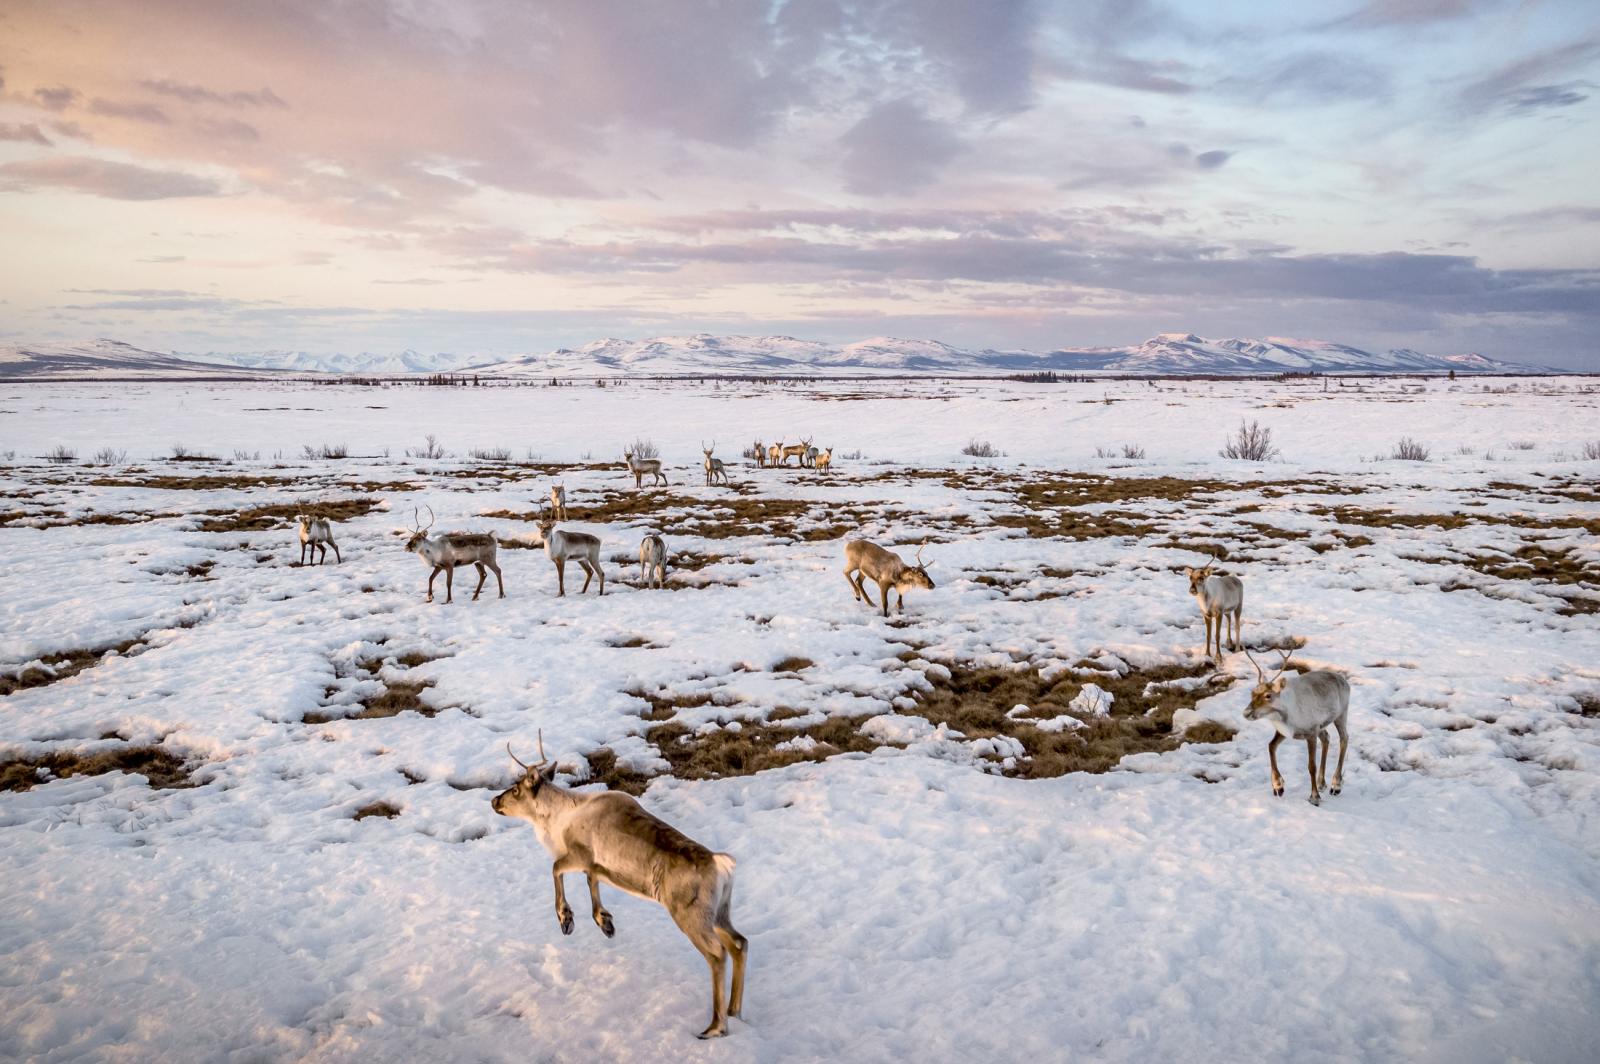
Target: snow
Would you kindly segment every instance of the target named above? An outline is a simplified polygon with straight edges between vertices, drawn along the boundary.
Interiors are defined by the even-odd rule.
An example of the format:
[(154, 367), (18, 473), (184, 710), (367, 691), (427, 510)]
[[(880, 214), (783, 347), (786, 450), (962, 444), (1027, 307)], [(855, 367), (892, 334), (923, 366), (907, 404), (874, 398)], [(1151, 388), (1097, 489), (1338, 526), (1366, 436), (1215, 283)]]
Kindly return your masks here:
[[(1600, 722), (1577, 699), (1600, 698), (1600, 614), (1563, 611), (1597, 586), (1492, 576), (1467, 563), (1537, 544), (1600, 569), (1598, 463), (1580, 459), (1600, 394), (1588, 381), (1412, 381), (1057, 385), (845, 382), (799, 388), (653, 383), (555, 389), (131, 383), (0, 386), (7, 594), (0, 601), (0, 674), (57, 651), (144, 640), (65, 680), (0, 697), (0, 759), (156, 743), (191, 762), (199, 787), (153, 791), (139, 775), (73, 776), (0, 798), (0, 1060), (855, 1060), (1053, 1059), (1585, 1061), (1600, 1037)], [(800, 724), (851, 716), (875, 748), (728, 780), (654, 779), (642, 802), (693, 837), (739, 859), (732, 920), (752, 943), (746, 1015), (722, 1043), (696, 1042), (709, 1010), (705, 967), (662, 908), (606, 890), (618, 937), (555, 926), (548, 861), (526, 824), (494, 816), (487, 803), (540, 732), (575, 786), (602, 745), (642, 773), (667, 771), (637, 691), (678, 695), (685, 727), (715, 732), (794, 709), (792, 750), (818, 752)], [(1280, 749), (1288, 796), (1270, 796), (1266, 726), (1241, 719), (1253, 670), (1235, 653), (1211, 676), (1167, 682), (1207, 692), (1174, 726), (1215, 720), (1240, 731), (1231, 741), (1133, 756), (1107, 774), (1011, 779), (1027, 750), (1012, 737), (967, 735), (917, 714), (916, 696), (968, 664), (1119, 669), (1200, 661), (1201, 622), (1180, 572), (1208, 541), (1231, 544), (1228, 568), (1246, 581), (1245, 638), (1254, 645), (1304, 637), (1296, 661), (1349, 674), (1353, 688), (1345, 793), (1310, 807), (1298, 741)], [(641, 434), (660, 445), (672, 484), (658, 509), (578, 525), (603, 537), (608, 594), (559, 598), (543, 552), (502, 548), (508, 598), (423, 603), (426, 571), (394, 534), (425, 504), (447, 525), (525, 537), (532, 525), (488, 513), (535, 509), (552, 476), (458, 457), (471, 447), (502, 446), (558, 462), (575, 516), (609, 492), (632, 493), (619, 446)], [(992, 520), (1018, 511), (1017, 484), (1068, 474), (1220, 480), (1220, 490), (1088, 504), (1085, 513), (1154, 524), (1142, 537), (1046, 537)], [(907, 593), (905, 617), (886, 621), (849, 597), (836, 540), (803, 533), (843, 513), (879, 542), (927, 545), (937, 589)], [(345, 563), (301, 569), (293, 528), (201, 532), (203, 512), (365, 497), (380, 507), (335, 525)], [(814, 503), (791, 529), (704, 536), (680, 500)], [(835, 445), (835, 472), (760, 470), (736, 457), (744, 438), (780, 431)], [(431, 681), (421, 697), (437, 714), (323, 722), (400, 676)], [(637, 542), (647, 526), (708, 563), (670, 568), (668, 591), (637, 588)], [(1215, 451), (1241, 417), (1273, 427), (1281, 461), (1229, 463)], [(139, 472), (36, 461), (53, 444), (127, 448)], [(1338, 507), (1473, 518), (1455, 527), (1341, 522)], [(240, 474), (266, 482), (193, 491), (91, 482)], [(701, 486), (698, 442), (714, 435), (743, 494)], [(261, 451), (261, 460), (180, 464), (163, 458), (178, 441), (214, 454)], [(1433, 447), (1426, 464), (1377, 459), (1404, 433)], [(300, 461), (301, 443), (347, 442), (350, 461)], [(1049, 727), (1076, 732), (1109, 702), (1093, 696)], [(430, 431), (456, 454), (439, 462), (403, 458)], [(1147, 460), (1096, 459), (1097, 445), (1142, 444)], [(982, 461), (958, 453), (975, 435), (1008, 454)], [(352, 818), (376, 800), (399, 807), (397, 817)]]

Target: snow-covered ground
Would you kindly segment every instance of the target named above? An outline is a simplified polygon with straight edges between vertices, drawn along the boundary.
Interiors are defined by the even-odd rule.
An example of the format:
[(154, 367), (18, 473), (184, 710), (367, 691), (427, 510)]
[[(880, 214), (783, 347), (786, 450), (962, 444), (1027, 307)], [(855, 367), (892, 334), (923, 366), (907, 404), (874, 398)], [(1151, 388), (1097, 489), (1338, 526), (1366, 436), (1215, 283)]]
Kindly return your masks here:
[[(507, 1060), (1592, 1060), (1600, 1031), (1600, 462), (1581, 457), (1600, 436), (1600, 388), (1571, 380), (1274, 384), (628, 386), (477, 388), (107, 384), (0, 386), (0, 543), (8, 560), (0, 616), (0, 678), (66, 676), (0, 696), (0, 763), (156, 748), (183, 760), (192, 786), (153, 788), (137, 773), (79, 774), (0, 794), (0, 1060)], [(745, 1018), (725, 1041), (696, 1042), (709, 1010), (706, 967), (661, 908), (607, 891), (618, 937), (557, 928), (547, 858), (529, 828), (488, 808), (540, 731), (576, 786), (592, 772), (652, 776), (643, 804), (740, 863), (732, 917), (752, 945)], [(1106, 685), (1167, 667), (1194, 695), (1174, 730), (1214, 721), (1236, 735), (1130, 756), (1111, 772), (1029, 779), (1035, 725), (980, 736), (922, 717), (953, 670), (1013, 670)], [(1245, 583), (1245, 641), (1255, 649), (1305, 640), (1295, 659), (1351, 677), (1351, 745), (1343, 794), (1309, 806), (1301, 743), (1281, 748), (1287, 796), (1270, 796), (1264, 724), (1242, 721), (1253, 669), (1241, 653), (1204, 668), (1200, 620), (1180, 570), (1220, 548)], [(439, 525), (497, 532), (508, 595), (424, 602), (425, 569), (395, 533), (428, 506)], [(841, 578), (841, 535), (859, 532), (909, 553), (926, 538), (936, 590), (907, 594), (905, 616), (887, 621), (853, 601)], [(606, 541), (607, 594), (560, 598), (527, 518), (557, 476), (566, 483), (574, 522)], [(662, 746), (766, 736), (768, 718), (815, 760), (723, 779), (675, 779)], [(344, 563), (302, 568), (285, 513), (346, 506), (336, 529)], [(737, 452), (780, 436), (834, 447), (835, 471), (758, 470)], [(660, 446), (672, 486), (637, 496), (618, 459), (637, 436)], [(1242, 417), (1271, 427), (1280, 458), (1229, 462), (1215, 452)], [(638, 587), (637, 542), (658, 528), (677, 558), (663, 592)], [(352, 718), (376, 694), (420, 683), (427, 714)], [(116, 468), (39, 461), (54, 446), (129, 452)], [(735, 486), (701, 487), (698, 443), (715, 438)], [(833, 755), (810, 734), (842, 720), (861, 751)], [(1432, 449), (1425, 464), (1384, 459), (1402, 435)], [(1078, 702), (1052, 735), (1068, 743), (1096, 711)], [(306, 444), (347, 444), (348, 460), (305, 461)], [(430, 432), (452, 455), (407, 459)], [(993, 460), (959, 453), (974, 438), (1006, 452)], [(175, 443), (226, 461), (171, 462)], [(467, 457), (500, 446), (511, 463)]]

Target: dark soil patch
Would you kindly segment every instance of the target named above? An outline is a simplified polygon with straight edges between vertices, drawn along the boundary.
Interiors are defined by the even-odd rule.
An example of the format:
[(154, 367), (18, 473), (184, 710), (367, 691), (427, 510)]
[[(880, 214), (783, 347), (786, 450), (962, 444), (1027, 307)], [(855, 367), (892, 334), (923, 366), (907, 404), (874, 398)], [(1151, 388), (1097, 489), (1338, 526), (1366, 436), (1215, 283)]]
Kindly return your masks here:
[(48, 754), (38, 758), (22, 758), (0, 761), (0, 791), (25, 791), (44, 781), (38, 771), (44, 768), (54, 779), (83, 775), (96, 775), (117, 771), (145, 776), (152, 788), (176, 789), (194, 786), (189, 769), (182, 759), (159, 747), (122, 747), (91, 754), (64, 752)]
[(799, 656), (792, 656), (785, 658), (772, 666), (771, 671), (775, 673), (796, 673), (815, 666), (815, 662), (810, 659)]

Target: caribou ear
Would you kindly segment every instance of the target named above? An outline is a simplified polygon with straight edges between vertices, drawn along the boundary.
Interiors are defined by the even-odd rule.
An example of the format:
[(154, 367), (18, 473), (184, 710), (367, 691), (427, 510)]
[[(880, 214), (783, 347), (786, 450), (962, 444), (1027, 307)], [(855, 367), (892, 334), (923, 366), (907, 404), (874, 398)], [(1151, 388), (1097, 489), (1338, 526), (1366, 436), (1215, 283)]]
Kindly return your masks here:
[(1284, 689), (1287, 683), (1287, 678), (1283, 677), (1278, 677), (1272, 684), (1272, 690), (1276, 693), (1281, 693)]
[(553, 761), (539, 768), (539, 778), (542, 783), (548, 783), (552, 782), (559, 766)]

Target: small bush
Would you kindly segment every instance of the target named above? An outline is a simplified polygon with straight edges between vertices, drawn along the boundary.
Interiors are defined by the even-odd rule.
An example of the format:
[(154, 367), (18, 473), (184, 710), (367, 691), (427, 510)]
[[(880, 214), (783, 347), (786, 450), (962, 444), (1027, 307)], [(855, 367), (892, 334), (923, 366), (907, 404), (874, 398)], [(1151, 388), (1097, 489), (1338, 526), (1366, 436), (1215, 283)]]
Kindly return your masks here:
[(1252, 461), (1268, 461), (1280, 455), (1280, 450), (1273, 444), (1271, 429), (1260, 425), (1259, 421), (1252, 421), (1247, 424), (1242, 419), (1240, 425), (1234, 436), (1228, 438), (1219, 453), (1224, 458)]
[(863, 459), (864, 455), (862, 451), (858, 449), (851, 452), (841, 454), (839, 457), (844, 460), (851, 461), (858, 461)]
[(507, 462), (512, 458), (510, 448), (498, 447), (490, 448), (471, 448), (468, 453), (471, 458), (480, 461)]
[(236, 447), (233, 451), (233, 459), (237, 461), (254, 461), (260, 459), (260, 451), (252, 452), (248, 450)]
[(44, 455), (47, 461), (58, 464), (64, 464), (74, 461), (77, 456), (76, 450), (63, 444), (58, 444)]
[(116, 449), (109, 447), (103, 447), (94, 454), (92, 462), (97, 465), (114, 466), (125, 464), (128, 452), (124, 449)]
[(343, 459), (348, 457), (348, 448), (346, 444), (331, 444), (325, 443), (321, 445), (303, 445), (303, 456), (308, 460), (320, 460)]
[(1106, 459), (1117, 457), (1115, 451), (1111, 448), (1101, 446), (1097, 446), (1095, 452), (1095, 458)]
[(633, 454), (636, 459), (659, 459), (660, 453), (658, 448), (650, 439), (638, 438), (627, 448), (628, 452)]
[(1586, 460), (1600, 460), (1600, 440), (1592, 440), (1584, 443), (1581, 448), (1581, 457)]
[(1003, 452), (999, 450), (989, 441), (983, 441), (973, 438), (962, 449), (961, 453), (968, 456), (984, 458), (994, 458), (1003, 456)]
[(1409, 437), (1403, 437), (1394, 447), (1390, 457), (1397, 460), (1424, 462), (1429, 460), (1431, 452), (1427, 446)]
[(1519, 440), (1510, 442), (1507, 446), (1511, 449), (1518, 451), (1531, 451), (1535, 449), (1535, 442), (1527, 440)]
[(1144, 448), (1136, 445), (1123, 445), (1122, 450), (1122, 457), (1126, 459), (1144, 459), (1146, 455)]
[(414, 458), (436, 460), (444, 458), (448, 453), (442, 445), (433, 434), (427, 434), (423, 447), (406, 450), (407, 457)]
[(198, 457), (198, 453), (185, 444), (181, 443), (175, 443), (171, 449), (171, 458), (175, 460), (186, 460)]

